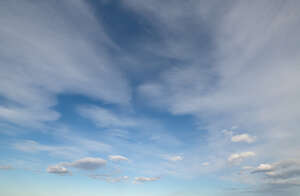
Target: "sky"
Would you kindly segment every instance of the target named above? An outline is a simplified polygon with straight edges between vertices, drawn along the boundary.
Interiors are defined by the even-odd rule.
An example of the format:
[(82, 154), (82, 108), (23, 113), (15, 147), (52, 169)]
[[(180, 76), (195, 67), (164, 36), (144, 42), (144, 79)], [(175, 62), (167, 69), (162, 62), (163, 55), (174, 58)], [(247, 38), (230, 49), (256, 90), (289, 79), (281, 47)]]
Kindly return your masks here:
[(224, 196), (299, 196), (300, 188), (300, 23), (300, 0), (229, 0), (225, 1), (211, 0), (122, 0), (0, 0), (0, 195), (7, 196)]

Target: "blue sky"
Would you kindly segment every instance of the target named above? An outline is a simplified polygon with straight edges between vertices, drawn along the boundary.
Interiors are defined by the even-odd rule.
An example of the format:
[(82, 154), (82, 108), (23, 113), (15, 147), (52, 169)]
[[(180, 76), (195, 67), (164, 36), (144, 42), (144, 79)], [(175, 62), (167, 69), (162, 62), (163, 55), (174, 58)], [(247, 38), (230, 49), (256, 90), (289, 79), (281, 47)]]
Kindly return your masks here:
[(300, 156), (299, 152), (300, 80), (300, 26), (299, 1), (293, 0), (209, 1), (151, 0), (145, 1), (89, 0), (33, 1), (1, 0), (0, 8), (0, 194), (6, 196), (67, 196), (115, 196), (121, 194), (125, 196), (229, 196), (284, 195), (297, 196), (300, 191)]

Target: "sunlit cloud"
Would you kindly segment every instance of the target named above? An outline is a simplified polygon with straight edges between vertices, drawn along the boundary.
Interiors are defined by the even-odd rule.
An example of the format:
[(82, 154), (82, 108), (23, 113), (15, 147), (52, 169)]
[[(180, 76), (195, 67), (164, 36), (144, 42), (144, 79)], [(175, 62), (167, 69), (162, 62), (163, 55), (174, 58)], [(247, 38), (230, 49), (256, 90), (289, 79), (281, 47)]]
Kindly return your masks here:
[[(300, 190), (299, 142), (300, 90), (300, 38), (300, 1), (287, 0), (261, 1), (227, 1), (205, 0), (194, 1), (166, 0), (87, 1), (83, 0), (45, 1), (29, 1), (5, 0), (0, 3), (0, 166), (1, 173), (0, 180), (5, 183), (0, 195), (92, 195), (100, 191), (103, 195), (185, 195), (280, 196), (284, 195), (297, 196)], [(59, 183), (65, 189), (59, 190), (50, 190)]]
[(115, 161), (128, 161), (128, 158), (121, 155), (110, 155), (109, 158), (110, 160)]
[(71, 175), (71, 172), (68, 171), (67, 168), (56, 165), (54, 166), (49, 166), (46, 170), (48, 173), (62, 175)]
[(243, 161), (244, 159), (255, 156), (256, 154), (254, 152), (248, 151), (250, 152), (244, 152), (231, 154), (228, 158), (228, 161), (234, 163), (239, 163)]
[(255, 138), (250, 136), (247, 134), (241, 134), (239, 135), (235, 135), (231, 137), (231, 141), (234, 142), (242, 142), (253, 143), (255, 140)]

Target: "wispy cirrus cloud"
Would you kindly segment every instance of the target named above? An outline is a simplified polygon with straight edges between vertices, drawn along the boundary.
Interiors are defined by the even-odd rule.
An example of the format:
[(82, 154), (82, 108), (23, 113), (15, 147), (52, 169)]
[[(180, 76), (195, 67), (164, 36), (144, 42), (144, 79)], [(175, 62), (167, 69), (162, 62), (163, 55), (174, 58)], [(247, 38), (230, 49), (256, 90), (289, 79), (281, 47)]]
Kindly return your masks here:
[[(0, 88), (0, 93), (1, 97), (5, 98), (7, 104), (1, 104), (0, 109), (0, 119), (23, 126), (42, 127), (45, 122), (59, 120), (60, 114), (51, 107), (57, 104), (57, 95), (68, 93), (75, 93), (112, 103), (127, 104), (130, 99), (130, 88), (125, 78), (116, 66), (108, 51), (110, 49), (116, 49), (117, 47), (106, 34), (100, 22), (94, 14), (91, 7), (84, 1), (66, 1), (57, 3), (51, 2), (44, 3), (42, 2), (34, 3), (27, 1), (22, 3), (14, 1), (3, 1), (0, 9), (1, 25), (0, 37), (2, 43), (0, 49), (1, 53), (0, 58), (1, 75)], [(95, 42), (102, 43), (95, 46)]]
[[(236, 1), (221, 3), (202, 1), (195, 2), (189, 1), (184, 9), (176, 3), (169, 5), (154, 0), (144, 4), (131, 0), (128, 6), (156, 23), (158, 27), (163, 28), (161, 44), (155, 44), (148, 46), (162, 55), (168, 55), (183, 61), (180, 65), (172, 67), (163, 71), (154, 79), (139, 86), (140, 95), (143, 99), (147, 98), (152, 105), (162, 108), (167, 108), (170, 113), (177, 115), (192, 115), (199, 120), (199, 128), (203, 130), (203, 120), (210, 132), (209, 147), (220, 156), (225, 153), (232, 153), (237, 146), (242, 148), (246, 153), (248, 143), (254, 146), (257, 158), (261, 160), (270, 159), (274, 160), (294, 157), (300, 144), (293, 138), (299, 137), (297, 116), (299, 116), (299, 92), (296, 87), (300, 84), (299, 76), (300, 70), (298, 65), (300, 48), (297, 36), (300, 32), (298, 11), (299, 3), (295, 1), (276, 1), (271, 5), (263, 1), (240, 2)], [(220, 136), (218, 131), (233, 124), (237, 124), (249, 135), (238, 136), (232, 135), (233, 144), (229, 144)], [(190, 29), (202, 35), (208, 33), (207, 40), (202, 42), (194, 36), (191, 38), (177, 28)], [(190, 42), (191, 40), (198, 44), (202, 43), (207, 46), (211, 44), (211, 48), (204, 51)], [(167, 13), (163, 11), (171, 6), (173, 13)], [(177, 45), (183, 46), (187, 44), (190, 48), (180, 47), (173, 47)], [(260, 140), (254, 145), (254, 136)], [(194, 48), (197, 54), (189, 49)], [(188, 57), (189, 61), (185, 61)]]
[(61, 145), (48, 145), (42, 144), (36, 141), (30, 140), (20, 141), (13, 144), (13, 148), (20, 151), (30, 153), (37, 153), (46, 152), (55, 157), (66, 158), (78, 158), (78, 157), (87, 155), (93, 152), (108, 152), (111, 148), (111, 146), (97, 141), (84, 139), (66, 144)]
[(82, 106), (78, 108), (78, 112), (84, 117), (90, 119), (94, 122), (100, 127), (112, 128), (125, 127), (135, 127), (138, 125), (138, 121), (129, 117), (124, 116), (116, 114), (111, 111), (101, 107), (90, 105), (92, 106)]
[[(89, 170), (103, 167), (103, 161), (95, 160), (96, 154), (114, 155), (113, 160), (133, 160), (133, 165), (128, 164), (126, 171), (139, 171), (138, 176), (158, 176), (165, 174), (176, 176), (194, 177), (200, 174), (212, 172), (215, 176), (226, 175), (230, 179), (237, 175), (248, 180), (238, 181), (252, 186), (249, 192), (238, 192), (238, 195), (248, 194), (261, 194), (258, 189), (260, 185), (268, 188), (263, 195), (273, 195), (275, 188), (280, 194), (295, 195), (299, 192), (298, 166), (294, 162), (293, 167), (280, 161), (299, 157), (299, 117), (300, 96), (299, 41), (300, 27), (299, 2), (278, 0), (271, 3), (264, 1), (229, 1), (225, 2), (200, 0), (196, 1), (167, 1), (151, 0), (147, 1), (129, 0), (120, 3), (128, 15), (132, 14), (139, 19), (138, 24), (148, 23), (140, 29), (151, 33), (149, 40), (144, 37), (131, 41), (131, 50), (125, 51), (129, 59), (120, 59), (123, 51), (113, 40), (113, 36), (104, 27), (101, 15), (85, 1), (42, 2), (34, 3), (28, 1), (22, 2), (4, 0), (0, 7), (0, 68), (0, 120), (10, 124), (38, 128), (43, 128), (50, 123), (58, 121), (63, 113), (57, 109), (59, 95), (81, 95), (103, 103), (79, 103), (80, 107), (73, 109), (83, 117), (92, 121), (96, 126), (95, 130), (76, 122), (76, 126), (86, 128), (77, 136), (73, 130), (63, 134), (50, 133), (61, 143), (48, 143), (27, 138), (12, 145), (19, 151), (30, 153), (46, 152), (53, 156), (68, 159), (66, 165), (49, 166), (50, 173), (68, 173), (70, 168)], [(178, 131), (175, 122), (192, 116), (199, 131), (189, 127)], [(157, 121), (140, 117), (140, 113), (154, 115), (158, 107), (160, 118), (171, 124), (170, 129), (166, 129)], [(104, 181), (126, 181), (126, 176), (105, 176)], [(137, 177), (134, 182), (147, 182), (159, 180), (155, 177)], [(238, 124), (242, 131), (232, 128), (223, 133), (219, 130)], [(133, 114), (133, 108), (143, 109), (139, 114)], [(130, 106), (121, 112), (120, 105)], [(107, 17), (110, 21), (114, 21), (115, 17)], [(148, 104), (155, 107), (144, 108)], [(239, 163), (233, 167), (229, 163)], [(161, 155), (171, 155), (166, 158)]]
[(149, 182), (156, 181), (160, 179), (159, 177), (136, 177), (133, 182), (134, 183), (136, 184), (141, 183)]

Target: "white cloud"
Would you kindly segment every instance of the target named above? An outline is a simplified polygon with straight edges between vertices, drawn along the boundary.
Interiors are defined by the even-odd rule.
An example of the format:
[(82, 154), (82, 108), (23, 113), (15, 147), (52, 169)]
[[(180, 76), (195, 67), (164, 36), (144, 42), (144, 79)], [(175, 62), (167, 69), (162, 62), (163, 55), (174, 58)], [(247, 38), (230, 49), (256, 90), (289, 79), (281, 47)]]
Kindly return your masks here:
[[(139, 87), (139, 93), (161, 108), (166, 107), (172, 114), (192, 114), (207, 126), (200, 128), (209, 130), (206, 147), (201, 142), (205, 156), (222, 157), (232, 150), (228, 144), (222, 143), (223, 137), (217, 138), (214, 129), (219, 130), (237, 123), (251, 134), (259, 137), (262, 142), (254, 148), (262, 162), (299, 156), (299, 102), (300, 98), (299, 61), (299, 1), (276, 1), (270, 5), (267, 1), (236, 1), (217, 3), (209, 1), (190, 1), (184, 6), (180, 3), (172, 3), (155, 0), (144, 2), (136, 0), (128, 0), (124, 4), (151, 19), (161, 32), (159, 43), (144, 46), (159, 56), (171, 58), (178, 61), (174, 67), (165, 66), (162, 73), (158, 74)], [(59, 116), (51, 107), (56, 104), (56, 94), (76, 93), (115, 103), (122, 103), (130, 100), (130, 89), (125, 79), (119, 76), (118, 71), (109, 69), (110, 61), (102, 51), (95, 53), (87, 40), (81, 31), (99, 25), (94, 22), (89, 9), (75, 9), (79, 16), (69, 22), (69, 18), (61, 21), (63, 13), (45, 7), (33, 9), (41, 4), (34, 5), (21, 3), (20, 10), (11, 6), (0, 7), (1, 29), (2, 47), (0, 47), (1, 60), (0, 87), (0, 94), (13, 103), (18, 102), (17, 106), (5, 105), (0, 108), (0, 117), (4, 120), (24, 125), (40, 126), (44, 122), (57, 120)], [(114, 113), (111, 120), (111, 114), (105, 113), (93, 120), (103, 127), (132, 127), (129, 119)], [(72, 24), (83, 24), (87, 24), (89, 28), (75, 28)], [(152, 147), (148, 147), (144, 154), (160, 151)], [(191, 165), (200, 165), (199, 157), (195, 157)], [(21, 62), (19, 66), (11, 66), (10, 60)], [(56, 17), (52, 20), (45, 17), (53, 12)], [(241, 161), (243, 156), (239, 154), (232, 159)], [(135, 149), (143, 146), (137, 144), (127, 148)], [(77, 4), (69, 7), (83, 8)], [(51, 29), (63, 29), (56, 33)], [(103, 34), (96, 29), (95, 34)], [(193, 29), (190, 33), (185, 29)], [(103, 65), (99, 70), (97, 65)], [(211, 160), (206, 157), (202, 160)], [(39, 146), (46, 150), (45, 146)], [(60, 28), (49, 28), (53, 26)]]
[(268, 164), (261, 164), (257, 167), (256, 171), (261, 171), (261, 172), (265, 171), (269, 171), (272, 170), (273, 166), (272, 168), (272, 165)]
[[(68, 138), (71, 142), (67, 144), (61, 145), (44, 145), (32, 140), (27, 140), (18, 142), (14, 144), (13, 145), (14, 148), (21, 151), (29, 153), (35, 153), (46, 152), (53, 156), (57, 157), (72, 158), (77, 158), (80, 156), (84, 156), (89, 154), (93, 152), (107, 152), (111, 150), (111, 146), (107, 144), (97, 141), (86, 139), (79, 138), (76, 136), (74, 134), (72, 138)], [(60, 137), (64, 137), (61, 134)]]
[(179, 155), (175, 155), (177, 156), (166, 156), (166, 159), (169, 161), (175, 162), (178, 161), (182, 161), (183, 159), (183, 157)]
[[(64, 94), (78, 94), (111, 103), (126, 104), (130, 101), (130, 88), (126, 79), (115, 64), (116, 57), (111, 58), (108, 49), (116, 48), (116, 46), (105, 33), (101, 24), (87, 3), (81, 0), (75, 2), (69, 1), (56, 3), (52, 2), (45, 3), (19, 2), (17, 7), (14, 1), (5, 1), (0, 8), (0, 22), (1, 30), (0, 34), (1, 46), (0, 65), (1, 69), (0, 78), (0, 96), (6, 100), (0, 107), (0, 119), (15, 124), (40, 128), (44, 126), (46, 122), (57, 120), (61, 115), (52, 108), (57, 104), (57, 95)], [(101, 44), (95, 46), (95, 42)]]
[[(200, 1), (187, 3), (186, 8), (180, 7), (180, 3), (169, 4), (154, 0), (147, 3), (142, 3), (136, 0), (130, 0), (128, 6), (139, 13), (151, 18), (158, 27), (164, 29), (161, 43), (154, 44), (150, 47), (162, 56), (170, 56), (183, 61), (181, 65), (167, 68), (151, 81), (147, 81), (139, 87), (139, 92), (142, 98), (148, 98), (148, 102), (160, 108), (166, 108), (170, 113), (178, 115), (192, 115), (199, 120), (199, 128), (208, 130), (207, 156), (214, 156), (221, 157), (234, 149), (224, 139), (217, 130), (237, 124), (251, 136), (259, 138), (260, 142), (255, 145), (255, 151), (260, 162), (294, 158), (299, 158), (300, 144), (296, 138), (300, 138), (299, 125), (300, 90), (300, 69), (299, 64), (300, 42), (298, 38), (300, 33), (299, 1), (276, 1), (271, 5), (265, 1), (236, 1), (217, 3), (213, 1)], [(209, 42), (204, 52), (198, 52), (202, 49), (190, 43), (191, 40), (198, 41), (197, 37), (191, 36), (184, 32), (185, 27), (193, 29), (193, 33), (204, 34)], [(163, 11), (172, 6), (172, 13)], [(182, 18), (189, 18), (193, 20), (188, 23)], [(208, 27), (208, 32), (201, 30), (203, 26)], [(252, 141), (248, 139), (236, 138), (235, 140)], [(232, 131), (227, 135), (233, 135)], [(199, 22), (200, 17), (203, 22)]]
[(101, 168), (105, 166), (107, 161), (103, 159), (99, 158), (90, 157), (86, 157), (72, 162), (66, 163), (61, 163), (60, 165), (68, 167), (72, 167), (85, 170), (95, 170)]
[(78, 110), (80, 114), (84, 117), (88, 118), (95, 122), (99, 127), (106, 127), (110, 128), (119, 127), (132, 127), (137, 126), (137, 122), (133, 119), (119, 115), (101, 107), (95, 106), (80, 106)]
[(24, 141), (15, 143), (14, 146), (16, 149), (25, 152), (32, 153), (47, 152), (54, 156), (60, 156), (69, 157), (73, 155), (82, 153), (82, 151), (78, 148), (70, 146), (64, 146), (48, 145), (44, 145), (32, 140), (26, 140)]
[(94, 175), (89, 175), (90, 178), (95, 179), (103, 180), (107, 182), (112, 183), (124, 182), (129, 180), (129, 177), (127, 176), (120, 176), (116, 177), (109, 175), (102, 175), (92, 174)]
[(56, 112), (51, 110), (45, 109), (42, 110), (38, 109), (32, 109), (28, 107), (24, 107), (20, 108), (21, 107), (4, 106), (0, 106), (0, 117), (2, 120), (22, 125), (28, 125), (33, 126), (42, 127), (42, 123), (40, 122), (52, 121), (56, 120), (61, 116)]
[[(288, 189), (292, 187), (296, 187), (300, 185), (300, 161), (296, 159), (292, 160), (284, 160), (270, 164), (261, 164), (251, 172), (254, 174), (258, 177), (259, 181), (260, 179), (264, 185), (268, 187), (275, 188), (275, 190), (279, 186), (285, 189)], [(259, 178), (261, 177), (262, 174), (264, 178)]]
[(206, 162), (202, 163), (202, 166), (209, 166), (211, 164), (209, 162)]
[(250, 152), (250, 151), (248, 152), (244, 152), (231, 154), (228, 158), (228, 160), (229, 162), (238, 163), (242, 161), (246, 158), (255, 156), (256, 154), (254, 152)]
[(105, 178), (106, 182), (113, 183), (115, 183), (127, 181), (129, 180), (129, 177), (127, 176), (123, 176), (119, 177), (107, 177)]
[(110, 155), (109, 158), (110, 160), (115, 161), (128, 161), (128, 158), (120, 155)]
[(159, 177), (136, 177), (133, 182), (134, 183), (142, 183), (147, 182), (156, 181), (160, 179)]
[(69, 175), (72, 173), (68, 171), (67, 168), (57, 165), (53, 166), (50, 166), (45, 170), (49, 173), (61, 175)]
[(231, 141), (234, 142), (242, 142), (253, 143), (255, 140), (255, 138), (250, 136), (247, 134), (241, 134), (239, 135), (235, 135), (231, 137)]
[[(208, 36), (213, 45), (208, 55), (204, 54), (199, 57), (199, 53), (189, 58), (190, 64), (186, 63), (182, 66), (175, 66), (165, 70), (154, 79), (141, 85), (138, 90), (142, 96), (148, 98), (149, 102), (160, 107), (166, 107), (172, 114), (191, 114), (212, 126), (222, 127), (237, 124), (241, 127), (246, 127), (250, 134), (258, 137), (267, 144), (261, 150), (268, 150), (267, 156), (277, 159), (278, 153), (287, 158), (296, 153), (294, 145), (300, 145), (294, 140), (295, 136), (299, 136), (297, 115), (299, 117), (300, 93), (298, 89), (300, 82), (299, 54), (300, 50), (298, 36), (300, 34), (299, 3), (294, 1), (277, 2), (271, 5), (263, 1), (235, 2), (218, 4), (206, 2), (192, 3), (187, 6), (189, 11), (185, 12), (176, 4), (172, 6), (172, 17), (167, 13), (162, 13), (166, 5), (156, 1), (144, 5), (134, 0), (130, 0), (131, 6), (140, 13), (152, 18), (157, 17), (154, 21), (162, 25), (167, 33), (174, 35), (171, 39), (177, 38), (176, 34), (194, 49), (194, 45), (190, 44), (186, 33), (176, 29), (188, 25), (179, 19), (190, 16), (202, 18), (205, 22), (193, 26), (193, 32), (206, 33), (201, 30), (202, 25), (208, 25), (210, 29)], [(187, 55), (194, 54), (189, 50), (183, 51), (187, 48), (178, 46), (180, 51), (174, 57), (184, 61)], [(164, 49), (165, 44), (157, 44), (156, 50), (162, 53), (174, 53)], [(285, 148), (280, 147), (274, 143), (285, 143)], [(211, 56), (216, 57), (217, 61), (211, 62)], [(164, 40), (169, 43), (169, 35)], [(180, 41), (175, 44), (181, 45)]]

